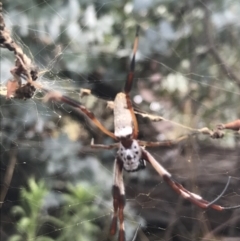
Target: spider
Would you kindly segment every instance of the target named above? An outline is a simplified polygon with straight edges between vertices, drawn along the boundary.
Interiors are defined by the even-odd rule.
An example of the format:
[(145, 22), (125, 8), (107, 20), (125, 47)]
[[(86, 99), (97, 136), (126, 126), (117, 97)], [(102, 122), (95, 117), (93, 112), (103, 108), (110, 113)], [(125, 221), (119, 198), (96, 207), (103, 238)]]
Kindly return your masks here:
[(118, 150), (114, 162), (114, 179), (112, 188), (113, 206), (113, 215), (110, 227), (110, 234), (115, 235), (117, 231), (117, 224), (119, 219), (119, 232), (118, 241), (125, 241), (124, 217), (125, 195), (125, 191), (123, 177), (123, 170), (130, 172), (135, 172), (146, 167), (146, 163), (151, 164), (156, 171), (163, 179), (177, 194), (203, 209), (211, 208), (219, 211), (236, 208), (240, 208), (240, 205), (231, 207), (225, 207), (215, 204), (223, 195), (227, 189), (230, 182), (230, 176), (223, 191), (216, 199), (211, 202), (206, 201), (199, 195), (191, 192), (184, 188), (180, 183), (173, 179), (171, 174), (145, 149), (145, 147), (158, 146), (168, 146), (177, 143), (186, 137), (180, 138), (174, 141), (156, 142), (147, 142), (138, 140), (138, 124), (131, 100), (129, 95), (131, 90), (134, 78), (135, 60), (138, 45), (139, 25), (137, 29), (133, 49), (133, 56), (130, 64), (130, 68), (124, 88), (123, 92), (117, 94), (114, 101), (114, 125), (115, 129), (114, 133), (107, 130), (96, 118), (93, 113), (84, 107), (81, 103), (61, 94), (58, 92), (48, 91), (47, 98), (50, 99), (54, 99), (65, 103), (77, 109), (82, 112), (93, 121), (94, 124), (104, 133), (118, 142), (111, 145), (104, 145), (91, 143), (91, 148), (100, 148), (107, 149), (118, 148)]

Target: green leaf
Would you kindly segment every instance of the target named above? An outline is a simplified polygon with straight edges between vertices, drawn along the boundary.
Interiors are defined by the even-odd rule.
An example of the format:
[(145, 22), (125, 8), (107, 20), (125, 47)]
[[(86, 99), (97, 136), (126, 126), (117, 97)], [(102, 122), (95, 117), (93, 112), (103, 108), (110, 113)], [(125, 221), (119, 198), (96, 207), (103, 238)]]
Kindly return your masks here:
[(22, 217), (18, 223), (18, 229), (22, 232), (24, 233), (25, 232), (29, 229), (30, 224), (32, 223), (30, 219), (27, 217), (23, 217), (23, 219)]
[(9, 241), (22, 241), (23, 239), (21, 238), (23, 237), (17, 234), (16, 235), (12, 235), (8, 240)]
[(11, 212), (14, 216), (18, 216), (22, 217), (26, 215), (26, 213), (24, 209), (22, 208), (24, 207), (18, 206), (14, 206), (11, 210)]

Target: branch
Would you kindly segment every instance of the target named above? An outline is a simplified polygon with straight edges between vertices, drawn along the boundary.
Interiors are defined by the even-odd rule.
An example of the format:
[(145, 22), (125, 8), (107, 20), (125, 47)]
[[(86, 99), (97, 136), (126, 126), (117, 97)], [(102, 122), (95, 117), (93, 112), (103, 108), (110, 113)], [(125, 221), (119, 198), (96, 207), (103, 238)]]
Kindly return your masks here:
[(240, 134), (240, 119), (224, 124), (220, 124), (218, 125), (218, 129), (222, 129), (221, 130), (225, 129), (229, 129), (235, 131), (239, 131)]
[(13, 150), (11, 150), (10, 154), (10, 158), (6, 171), (4, 178), (3, 187), (1, 188), (0, 199), (0, 208), (1, 208), (4, 202), (5, 197), (6, 195), (11, 182), (13, 173), (15, 168), (16, 160), (17, 162), (16, 156), (16, 152)]

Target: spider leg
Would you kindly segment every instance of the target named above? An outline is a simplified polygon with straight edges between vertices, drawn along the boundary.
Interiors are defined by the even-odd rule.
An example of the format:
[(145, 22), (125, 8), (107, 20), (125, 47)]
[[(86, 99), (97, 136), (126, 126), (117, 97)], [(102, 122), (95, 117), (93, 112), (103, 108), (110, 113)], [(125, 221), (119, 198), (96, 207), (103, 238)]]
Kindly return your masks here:
[(124, 91), (124, 93), (129, 94), (131, 90), (134, 76), (135, 64), (135, 58), (138, 46), (139, 31), (140, 27), (138, 25), (137, 28), (135, 38), (133, 49), (133, 55), (130, 65), (130, 70), (127, 76), (127, 80), (125, 84)]
[(116, 136), (111, 132), (106, 129), (94, 115), (91, 111), (90, 111), (84, 106), (79, 102), (75, 100), (63, 95), (59, 92), (57, 91), (53, 91), (45, 90), (47, 93), (45, 97), (45, 101), (47, 101), (50, 99), (60, 101), (67, 104), (72, 107), (73, 107), (82, 112), (88, 117), (89, 117), (96, 126), (104, 133), (114, 139), (117, 140)]
[(188, 138), (190, 136), (186, 135), (181, 137), (180, 137), (175, 140), (169, 140), (157, 142), (150, 142), (146, 141), (138, 140), (139, 145), (146, 147), (151, 147), (166, 146), (171, 146), (175, 145), (184, 140)]
[(152, 121), (155, 122), (163, 121), (166, 120), (164, 117), (150, 114), (138, 109), (133, 111), (135, 112), (134, 113), (143, 117), (143, 118), (147, 118)]
[(119, 147), (119, 143), (115, 143), (110, 145), (96, 144), (94, 144), (94, 139), (92, 139), (91, 142), (91, 147), (97, 149), (114, 149)]
[(124, 219), (124, 214), (123, 212), (125, 204), (125, 190), (123, 180), (123, 165), (122, 161), (118, 158), (116, 158), (114, 164), (114, 183), (112, 188), (113, 204), (114, 211), (112, 220), (110, 228), (110, 234), (113, 235), (116, 233), (117, 227), (117, 217), (119, 220), (119, 235), (118, 240), (121, 241), (125, 241)]
[(235, 206), (231, 207), (224, 207), (215, 204), (224, 194), (228, 187), (230, 180), (230, 178), (228, 181), (224, 189), (220, 195), (213, 201), (211, 202), (207, 202), (209, 201), (205, 200), (199, 195), (191, 192), (186, 189), (179, 183), (172, 178), (170, 173), (160, 164), (156, 161), (154, 157), (147, 151), (143, 149), (142, 148), (143, 158), (150, 163), (163, 179), (174, 191), (183, 197), (183, 198), (188, 200), (201, 208), (205, 209), (210, 208), (220, 211), (228, 209), (233, 209), (240, 208), (240, 205)]
[(91, 95), (91, 90), (89, 89), (81, 88), (80, 91), (80, 96), (81, 98), (85, 96)]
[(143, 117), (143, 118), (147, 118), (151, 121), (155, 122), (166, 121), (172, 123), (172, 124), (183, 128), (189, 131), (188, 135), (187, 136), (200, 134), (207, 135), (214, 139), (223, 138), (224, 135), (225, 134), (220, 131), (222, 130), (218, 128), (215, 130), (211, 130), (207, 127), (205, 127), (198, 129), (192, 128), (188, 126), (166, 119), (164, 117), (150, 114), (143, 112), (145, 111), (138, 110), (134, 110), (134, 113)]
[(138, 46), (138, 38), (140, 26), (137, 26), (136, 34), (134, 43), (133, 52), (133, 56), (130, 64), (130, 68), (124, 88), (124, 92), (126, 95), (126, 97), (127, 107), (130, 112), (132, 117), (133, 127), (133, 138), (136, 139), (138, 135), (138, 125), (137, 121), (132, 104), (129, 94), (131, 90), (134, 78), (135, 63), (135, 59), (136, 53)]

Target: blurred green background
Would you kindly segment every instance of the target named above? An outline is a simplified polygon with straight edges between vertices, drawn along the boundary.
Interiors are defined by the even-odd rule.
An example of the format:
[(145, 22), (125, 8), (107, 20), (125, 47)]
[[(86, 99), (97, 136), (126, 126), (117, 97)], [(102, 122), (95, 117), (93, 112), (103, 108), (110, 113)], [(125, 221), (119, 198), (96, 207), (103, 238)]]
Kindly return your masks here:
[[(112, 100), (118, 91), (122, 90), (129, 67), (136, 26), (140, 25), (139, 47), (136, 58), (135, 80), (131, 96), (136, 107), (151, 114), (160, 115), (171, 121), (153, 122), (139, 116), (139, 139), (153, 141), (171, 139), (189, 133), (189, 129), (176, 125), (175, 121), (191, 128), (213, 127), (217, 124), (239, 119), (240, 113), (239, 103), (240, 89), (239, 63), (240, 29), (239, 19), (240, 3), (236, 0), (201, 1), (193, 0), (174, 0), (96, 1), (72, 0), (60, 1), (24, 0), (20, 1), (3, 1), (4, 19), (14, 38), (40, 69), (41, 75), (38, 81), (49, 88), (56, 89), (86, 105), (109, 130), (114, 131), (112, 110), (107, 107), (106, 100)], [(87, 119), (67, 106), (55, 102), (43, 103), (41, 94), (37, 93), (33, 99), (25, 101), (1, 97), (1, 193), (6, 185), (6, 178), (13, 172), (10, 185), (1, 208), (1, 240), (17, 241), (22, 240), (55, 240), (59, 241), (118, 240), (108, 235), (112, 211), (111, 187), (113, 162), (116, 152), (90, 149), (89, 145), (92, 137), (98, 143), (108, 144), (114, 142), (102, 133)], [(137, 228), (141, 225), (135, 240), (170, 240), (174, 241), (193, 240), (240, 240), (240, 212), (236, 210), (218, 213), (210, 210), (204, 211), (183, 200), (174, 193), (149, 166), (146, 170), (131, 174), (125, 173), (126, 196), (127, 202), (125, 210), (126, 230), (127, 241), (131, 241)], [(206, 136), (199, 136), (172, 148), (153, 148), (149, 151), (180, 181), (190, 190), (198, 193), (208, 200), (214, 199), (224, 187), (229, 175), (233, 177), (227, 193), (218, 203), (224, 206), (232, 206), (240, 203), (240, 148), (239, 135), (229, 131), (222, 140), (212, 140)], [(10, 70), (14, 65), (14, 55), (10, 52), (1, 48), (1, 85), (11, 78)], [(96, 97), (88, 96), (79, 99), (80, 88), (90, 88)]]

